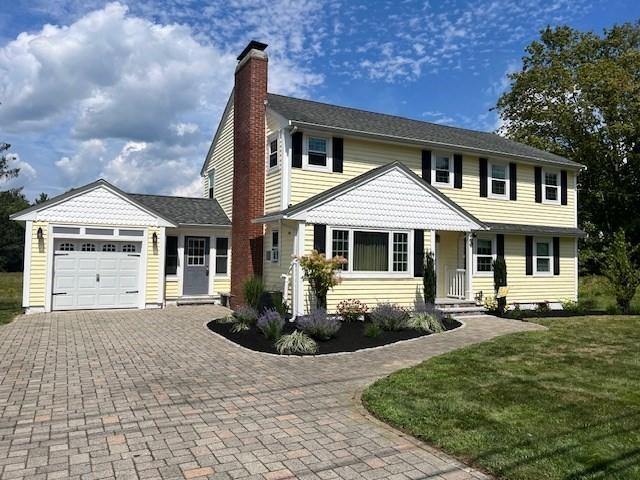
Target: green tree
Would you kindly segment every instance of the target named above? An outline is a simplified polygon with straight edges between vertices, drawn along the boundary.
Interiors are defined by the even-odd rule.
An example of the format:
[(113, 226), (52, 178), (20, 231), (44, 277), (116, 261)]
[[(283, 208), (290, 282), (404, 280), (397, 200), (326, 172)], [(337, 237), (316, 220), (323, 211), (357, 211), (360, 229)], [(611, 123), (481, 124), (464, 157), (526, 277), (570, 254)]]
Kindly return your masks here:
[(9, 162), (12, 158), (7, 155), (8, 151), (11, 145), (0, 141), (0, 180), (3, 180), (15, 177), (19, 174), (19, 168), (9, 168)]
[(504, 257), (497, 257), (492, 263), (493, 268), (494, 288), (496, 296), (498, 308), (498, 313), (502, 316), (506, 309), (506, 305), (507, 301), (506, 297), (498, 297), (497, 295), (500, 287), (507, 287), (507, 268), (506, 263)]
[(605, 275), (609, 280), (612, 286), (614, 296), (618, 305), (624, 313), (629, 313), (631, 300), (632, 300), (640, 283), (640, 271), (637, 264), (634, 261), (634, 257), (638, 252), (638, 245), (634, 246), (626, 241), (624, 230), (619, 229), (614, 235), (610, 245), (606, 250), (603, 270)]
[(29, 207), (29, 203), (21, 191), (21, 189), (12, 189), (7, 191), (0, 191), (0, 271), (21, 271), (23, 267), (24, 241), (24, 229), (22, 225), (9, 219), (10, 215), (25, 208)]
[(38, 198), (35, 199), (35, 204), (40, 204), (45, 202), (50, 199), (49, 198), (48, 194), (44, 192), (41, 192)]
[(539, 38), (526, 48), (522, 70), (510, 75), (511, 88), (498, 99), (497, 109), (504, 124), (500, 132), (513, 139), (552, 152), (586, 165), (587, 169), (579, 175), (579, 222), (589, 235), (586, 245), (587, 265), (598, 265), (597, 256), (591, 252), (602, 250), (617, 230), (623, 228), (632, 244), (640, 243), (640, 215), (629, 215), (631, 206), (640, 204), (640, 22), (613, 26), (601, 35), (590, 32), (580, 32), (566, 26), (544, 29)]

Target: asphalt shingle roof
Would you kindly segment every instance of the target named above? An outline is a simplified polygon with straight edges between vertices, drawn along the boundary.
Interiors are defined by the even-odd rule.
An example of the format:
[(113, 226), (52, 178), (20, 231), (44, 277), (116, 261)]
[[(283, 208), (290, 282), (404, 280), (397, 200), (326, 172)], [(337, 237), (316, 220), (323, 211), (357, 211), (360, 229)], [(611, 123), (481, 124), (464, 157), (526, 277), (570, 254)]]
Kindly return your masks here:
[(268, 107), (272, 109), (289, 120), (332, 128), (350, 130), (364, 133), (390, 136), (395, 138), (443, 145), (493, 153), (523, 157), (532, 160), (580, 168), (580, 164), (554, 154), (519, 143), (492, 133), (478, 131), (442, 125), (395, 116), (278, 95), (268, 93)]
[(526, 235), (545, 235), (568, 236), (574, 236), (581, 237), (585, 236), (585, 232), (578, 228), (572, 227), (560, 227), (504, 223), (485, 222), (485, 224), (491, 231), (499, 233), (519, 234)]
[(155, 211), (179, 224), (204, 225), (230, 226), (231, 222), (220, 206), (217, 200), (205, 198), (179, 197), (127, 193), (129, 197), (143, 205)]

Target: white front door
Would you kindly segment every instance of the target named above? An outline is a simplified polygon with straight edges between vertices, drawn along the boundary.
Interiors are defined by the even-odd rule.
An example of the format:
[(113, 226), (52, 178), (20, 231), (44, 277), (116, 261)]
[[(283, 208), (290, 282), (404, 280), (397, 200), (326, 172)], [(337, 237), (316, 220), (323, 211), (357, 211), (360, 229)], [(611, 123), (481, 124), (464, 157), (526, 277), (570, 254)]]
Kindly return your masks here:
[(124, 242), (71, 239), (56, 239), (54, 245), (53, 289), (52, 310), (127, 308), (137, 307), (140, 293), (138, 284), (139, 276), (141, 242)]

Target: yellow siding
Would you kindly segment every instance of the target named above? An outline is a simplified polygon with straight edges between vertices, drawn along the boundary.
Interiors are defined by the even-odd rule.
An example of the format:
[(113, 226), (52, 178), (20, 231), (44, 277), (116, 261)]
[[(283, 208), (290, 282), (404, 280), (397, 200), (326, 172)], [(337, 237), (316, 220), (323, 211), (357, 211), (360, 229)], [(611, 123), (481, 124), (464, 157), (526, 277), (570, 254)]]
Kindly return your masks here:
[(205, 196), (208, 196), (208, 174), (211, 169), (215, 169), (214, 178), (214, 195), (229, 218), (232, 216), (233, 162), (233, 99), (226, 115), (221, 121), (221, 133), (208, 159), (205, 171), (205, 185), (206, 187)]
[[(335, 311), (338, 303), (343, 300), (352, 298), (357, 299), (365, 303), (371, 308), (378, 303), (385, 302), (396, 303), (406, 307), (414, 306), (415, 302), (423, 300), (423, 292), (422, 277), (364, 279), (343, 277), (341, 283), (327, 294), (327, 306), (329, 311)], [(313, 225), (305, 225), (305, 252), (310, 253), (313, 248)], [(424, 238), (424, 246), (425, 252), (431, 250), (431, 235), (429, 231), (425, 231)], [(308, 285), (305, 281), (305, 307), (308, 311), (310, 306)]]
[(221, 293), (229, 293), (231, 290), (230, 277), (214, 277), (214, 295)]
[[(463, 188), (459, 189), (439, 187), (441, 191), (459, 205), (481, 220), (493, 222), (530, 224), (554, 226), (576, 226), (575, 205), (576, 199), (574, 171), (568, 171), (568, 206), (535, 203), (534, 176), (534, 166), (518, 162), (517, 173), (517, 201), (483, 198), (479, 196), (479, 157), (466, 155), (463, 158)], [(371, 169), (395, 161), (400, 161), (413, 170), (416, 174), (421, 175), (421, 149), (416, 147), (396, 145), (358, 139), (346, 138), (344, 142), (344, 173), (313, 172), (300, 169), (292, 169), (292, 181), (291, 202), (295, 204)]]
[(179, 296), (178, 281), (177, 279), (165, 279), (165, 299), (169, 300), (170, 299), (174, 299)]
[[(29, 294), (29, 307), (44, 307), (46, 292), (48, 233), (48, 222), (33, 222), (31, 233), (31, 254)], [(37, 237), (38, 228), (42, 228), (44, 238), (40, 241)]]
[[(557, 302), (567, 299), (575, 299), (576, 293), (575, 254), (574, 238), (560, 238), (560, 276), (526, 276), (525, 251), (525, 237), (505, 235), (505, 259), (507, 266), (507, 281), (509, 289), (508, 303), (523, 303), (544, 301)], [(494, 296), (493, 277), (473, 276), (473, 289), (475, 295), (481, 290), (484, 296)]]
[(275, 228), (280, 230), (280, 259), (278, 263), (267, 262), (265, 257), (263, 272), (263, 281), (267, 290), (282, 291), (284, 285), (284, 281), (281, 277), (282, 274), (288, 274), (289, 267), (294, 253), (294, 247), (295, 227), (290, 225), (269, 224), (266, 228), (265, 239), (265, 252), (271, 249), (271, 231)]
[[(164, 251), (164, 248), (160, 234), (160, 229), (156, 227), (149, 227), (147, 230), (147, 237), (146, 282), (146, 303), (158, 303), (159, 291), (158, 293), (160, 269), (160, 252)], [(157, 233), (158, 237), (158, 243), (155, 247), (153, 244), (153, 233)]]

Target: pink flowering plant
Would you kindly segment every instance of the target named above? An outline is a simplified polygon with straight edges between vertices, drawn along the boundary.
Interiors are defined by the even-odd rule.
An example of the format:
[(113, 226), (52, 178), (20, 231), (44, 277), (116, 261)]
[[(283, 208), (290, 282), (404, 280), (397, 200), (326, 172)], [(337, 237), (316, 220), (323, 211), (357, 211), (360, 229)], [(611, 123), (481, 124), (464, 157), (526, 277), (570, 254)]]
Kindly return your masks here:
[(364, 317), (368, 311), (368, 306), (364, 303), (359, 300), (355, 299), (342, 300), (342, 301), (338, 303), (336, 313), (346, 322), (354, 322), (360, 320), (364, 320)]
[(344, 257), (339, 257), (327, 258), (322, 254), (313, 249), (312, 254), (299, 257), (300, 265), (304, 273), (304, 279), (308, 281), (316, 299), (316, 308), (326, 308), (326, 298), (328, 291), (340, 283), (340, 279), (339, 272), (347, 261)]

